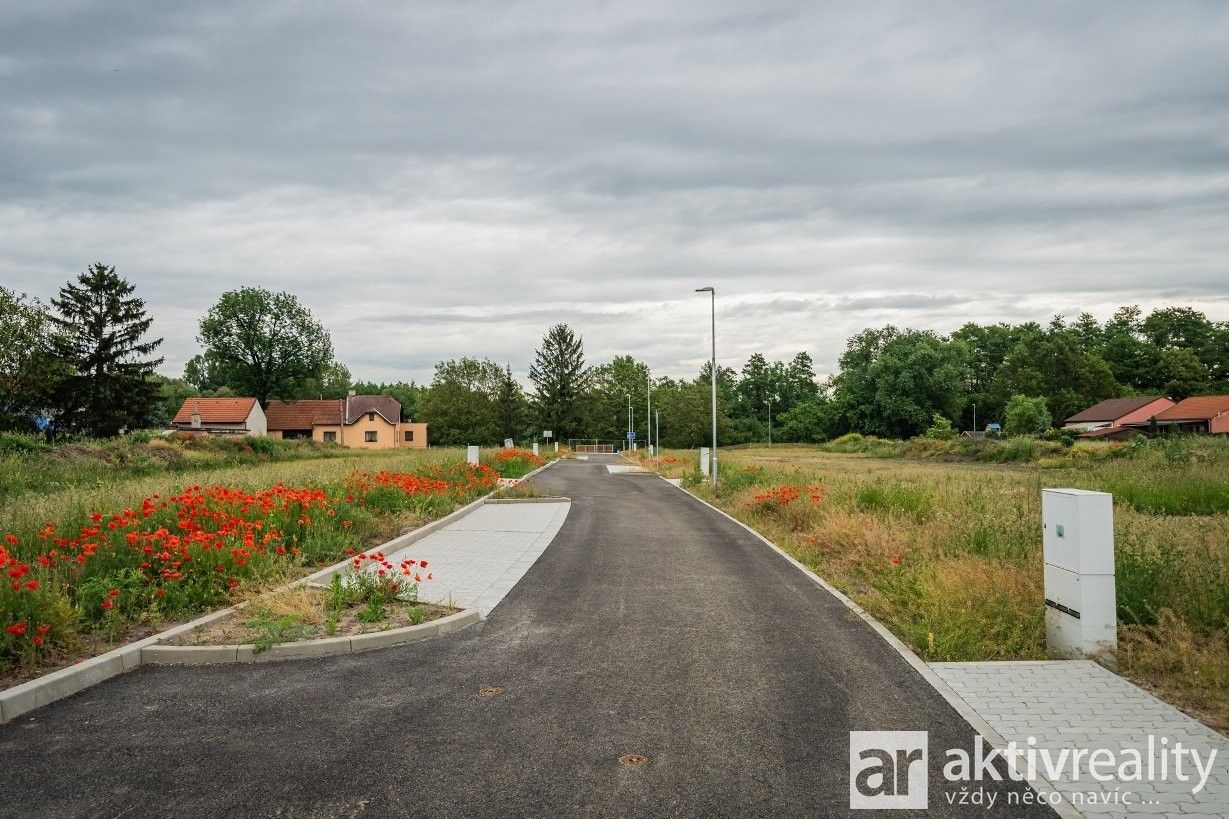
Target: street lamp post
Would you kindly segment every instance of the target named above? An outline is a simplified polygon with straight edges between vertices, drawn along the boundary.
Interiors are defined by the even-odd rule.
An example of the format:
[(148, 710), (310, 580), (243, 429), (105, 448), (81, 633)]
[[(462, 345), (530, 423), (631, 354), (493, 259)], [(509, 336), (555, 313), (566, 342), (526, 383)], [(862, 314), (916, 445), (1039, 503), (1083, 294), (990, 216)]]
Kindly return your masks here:
[(661, 458), (660, 449), (660, 412), (658, 409), (655, 413), (656, 428), (654, 437), (658, 448), (655, 471), (660, 471)]
[(631, 447), (631, 436), (633, 420), (631, 396), (629, 392), (626, 396), (628, 403), (628, 434), (625, 438), (625, 451)]
[(653, 440), (651, 400), (651, 375), (646, 374), (646, 444), (649, 456), (653, 456), (653, 451), (652, 444)]
[(973, 413), (973, 423), (972, 427), (973, 431), (977, 431), (976, 410), (976, 403), (972, 403)]
[(717, 380), (718, 376), (715, 339), (715, 287), (710, 286), (696, 289), (695, 292), (710, 292), (712, 339), (712, 352), (710, 378), (711, 384), (712, 447), (710, 456), (711, 484), (715, 495), (718, 477), (717, 464)]
[(773, 397), (769, 397), (766, 402), (768, 410), (768, 447), (771, 448), (772, 444), (772, 409)]

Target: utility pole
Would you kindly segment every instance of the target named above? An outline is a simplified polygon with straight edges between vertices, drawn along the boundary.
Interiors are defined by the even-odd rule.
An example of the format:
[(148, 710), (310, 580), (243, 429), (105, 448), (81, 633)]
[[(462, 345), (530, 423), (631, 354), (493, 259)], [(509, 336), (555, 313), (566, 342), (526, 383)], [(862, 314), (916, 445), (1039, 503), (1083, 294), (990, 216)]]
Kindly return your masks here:
[(629, 392), (626, 396), (628, 403), (628, 434), (625, 438), (625, 442), (624, 447), (625, 451), (629, 449), (631, 445), (631, 436), (633, 420), (631, 396)]
[(973, 406), (973, 431), (977, 431), (976, 408), (976, 403), (973, 403), (972, 408)]
[(694, 292), (709, 292), (711, 297), (712, 352), (710, 378), (711, 380), (712, 447), (710, 458), (711, 483), (714, 494), (716, 494), (718, 477), (717, 466), (717, 382), (718, 376), (715, 337), (715, 287), (709, 286), (703, 288), (699, 288)]
[(652, 431), (651, 392), (651, 375), (646, 374), (646, 443), (649, 455), (653, 455), (652, 441), (653, 441)]
[(657, 460), (655, 470), (660, 471), (661, 456), (660, 449), (660, 412), (658, 409), (655, 413), (656, 428), (655, 433), (655, 438), (658, 449), (657, 454)]
[(772, 407), (773, 397), (769, 397), (767, 400), (768, 414), (768, 447), (771, 448), (772, 444)]

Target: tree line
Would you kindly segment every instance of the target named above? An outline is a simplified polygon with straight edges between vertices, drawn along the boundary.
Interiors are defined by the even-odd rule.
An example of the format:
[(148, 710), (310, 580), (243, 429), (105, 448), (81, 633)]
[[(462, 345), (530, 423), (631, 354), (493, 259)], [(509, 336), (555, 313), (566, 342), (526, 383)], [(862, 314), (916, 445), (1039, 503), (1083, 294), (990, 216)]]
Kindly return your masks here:
[[(45, 304), (0, 286), (0, 429), (30, 432), (38, 428), (101, 438), (148, 426), (166, 426), (186, 397), (254, 395), (265, 406), (271, 399), (341, 398), (349, 391), (391, 395), (401, 403), (404, 418), (428, 423), (434, 445), (491, 444), (510, 438), (523, 443), (550, 429), (556, 439), (623, 440), (630, 419), (641, 441), (649, 430), (644, 406), (650, 393), (665, 447), (696, 447), (710, 440), (711, 366), (706, 363), (694, 378), (653, 377), (648, 364), (623, 355), (595, 365), (586, 360), (582, 338), (564, 323), (550, 327), (536, 350), (525, 389), (507, 364), (468, 356), (438, 363), (430, 384), (355, 382), (347, 368), (335, 359), (330, 334), (293, 295), (248, 287), (224, 293), (199, 321), (197, 339), (202, 351), (188, 362), (181, 379), (155, 373), (164, 360), (154, 356), (162, 340), (148, 337), (152, 321), (134, 290), (113, 268), (97, 262)], [(1121, 307), (1104, 325), (1087, 313), (1070, 322), (1057, 316), (1048, 324), (968, 324), (949, 334), (887, 327), (866, 329), (848, 340), (837, 374), (820, 381), (806, 350), (783, 362), (753, 353), (740, 369), (718, 367), (718, 433), (722, 445), (765, 441), (771, 428), (777, 441), (817, 442), (851, 432), (901, 439), (937, 430), (968, 429), (997, 421), (1018, 432), (1037, 432), (1105, 398), (1136, 394), (1167, 395), (1174, 398), (1229, 391), (1229, 326), (1187, 307), (1165, 307), (1144, 315), (1137, 306)]]

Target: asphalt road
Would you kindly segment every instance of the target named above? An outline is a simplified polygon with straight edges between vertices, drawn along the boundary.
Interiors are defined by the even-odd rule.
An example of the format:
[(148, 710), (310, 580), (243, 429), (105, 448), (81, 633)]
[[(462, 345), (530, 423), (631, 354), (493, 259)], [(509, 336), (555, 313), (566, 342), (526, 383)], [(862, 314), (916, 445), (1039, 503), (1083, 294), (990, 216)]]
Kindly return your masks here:
[[(570, 515), (556, 540), (485, 622), (444, 638), (342, 658), (191, 668), (145, 666), (0, 727), (0, 814), (22, 816), (712, 816), (797, 816), (849, 814), (849, 730), (929, 730), (931, 814), (982, 813), (983, 809), (948, 805), (940, 767), (945, 748), (972, 746), (973, 731), (874, 631), (772, 550), (729, 521), (652, 476), (608, 474), (599, 460), (561, 462), (542, 473), (535, 482), (574, 499)], [(1017, 783), (990, 783), (999, 815), (1030, 815), (1030, 809), (1004, 804)], [(621, 765), (626, 753), (649, 757), (642, 766)], [(498, 697), (478, 694), (486, 685), (505, 689)]]

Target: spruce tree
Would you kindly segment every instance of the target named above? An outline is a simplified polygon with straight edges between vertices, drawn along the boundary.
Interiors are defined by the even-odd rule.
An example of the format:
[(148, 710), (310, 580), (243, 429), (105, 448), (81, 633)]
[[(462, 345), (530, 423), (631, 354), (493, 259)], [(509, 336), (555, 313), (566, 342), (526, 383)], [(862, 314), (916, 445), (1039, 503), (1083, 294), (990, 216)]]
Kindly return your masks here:
[(556, 440), (566, 440), (579, 434), (580, 400), (587, 386), (588, 374), (585, 365), (582, 340), (565, 324), (557, 324), (549, 329), (535, 355), (535, 360), (528, 374), (536, 389), (534, 397), (539, 419), (545, 429), (552, 429)]
[(144, 340), (153, 320), (146, 315), (144, 301), (133, 296), (134, 286), (118, 275), (113, 267), (96, 262), (74, 282), (65, 285), (51, 302), (58, 314), (50, 317), (60, 331), (53, 341), (54, 353), (73, 371), (61, 383), (56, 395), (59, 424), (73, 431), (97, 437), (112, 437), (121, 431), (147, 425), (158, 398), (158, 386), (151, 377), (163, 359), (147, 358), (161, 344), (162, 339)]

